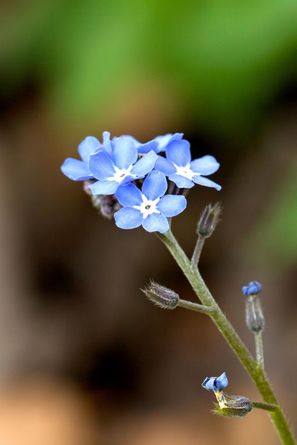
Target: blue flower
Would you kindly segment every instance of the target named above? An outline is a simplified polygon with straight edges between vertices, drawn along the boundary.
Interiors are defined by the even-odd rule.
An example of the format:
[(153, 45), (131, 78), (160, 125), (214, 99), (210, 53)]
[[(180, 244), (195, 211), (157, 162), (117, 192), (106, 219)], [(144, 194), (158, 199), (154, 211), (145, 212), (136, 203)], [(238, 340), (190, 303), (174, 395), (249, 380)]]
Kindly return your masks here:
[(157, 153), (159, 152), (158, 147), (158, 142), (154, 140), (144, 143), (139, 142), (137, 139), (132, 136), (128, 135), (123, 135), (121, 136), (112, 138), (112, 142), (117, 142), (118, 140), (125, 141), (129, 143), (137, 149), (139, 154), (145, 154), (151, 152), (149, 151), (153, 151)]
[(259, 282), (255, 281), (252, 281), (247, 284), (247, 285), (242, 287), (242, 291), (244, 295), (248, 296), (252, 295), (256, 295), (259, 294), (262, 290), (262, 286)]
[(166, 158), (159, 156), (155, 168), (163, 173), (180, 188), (192, 188), (195, 183), (201, 185), (214, 188), (217, 190), (221, 190), (221, 186), (205, 177), (203, 175), (209, 175), (217, 171), (220, 165), (213, 156), (207, 155), (191, 161), (190, 145), (188, 141), (179, 139), (174, 139), (166, 146)]
[(175, 140), (181, 140), (183, 137), (183, 133), (173, 133), (175, 134), (168, 133), (170, 134), (161, 135), (156, 137), (151, 141), (146, 144), (143, 144), (140, 146), (138, 148), (139, 153), (146, 153), (148, 149), (148, 145), (153, 143), (155, 146), (154, 150), (157, 153), (164, 151), (169, 143)]
[[(158, 153), (165, 150), (167, 145), (174, 140), (179, 140), (183, 138), (183, 133), (173, 133), (175, 134), (168, 133), (170, 134), (161, 135), (156, 137), (150, 141), (145, 143), (141, 143), (135, 138), (129, 135), (124, 135), (120, 138), (124, 138), (132, 143), (137, 149), (140, 154), (145, 154), (152, 150)], [(118, 138), (113, 138), (112, 141), (116, 140)]]
[(130, 137), (122, 136), (123, 137), (113, 138), (111, 142), (111, 151), (100, 150), (90, 155), (89, 162), (89, 169), (93, 176), (97, 181), (88, 187), (93, 195), (110, 195), (115, 193), (119, 187), (137, 179), (142, 178), (153, 169), (158, 155), (152, 150), (138, 160), (138, 152)]
[(226, 373), (224, 372), (218, 377), (206, 377), (203, 382), (202, 385), (203, 388), (209, 391), (215, 391), (213, 392), (221, 391), (228, 386), (228, 379)]
[(110, 143), (110, 132), (103, 132), (103, 145), (95, 136), (89, 136), (84, 139), (78, 146), (78, 150), (81, 160), (76, 159), (72, 158), (67, 158), (64, 162), (61, 167), (62, 172), (70, 179), (76, 181), (83, 181), (92, 179), (93, 175), (89, 168), (89, 160), (91, 155), (97, 151), (101, 149), (111, 150)]
[(114, 214), (116, 224), (119, 228), (126, 229), (132, 229), (141, 226), (149, 232), (157, 232), (164, 233), (169, 230), (169, 224), (167, 218), (175, 216), (181, 213), (186, 207), (187, 203), (185, 197), (181, 195), (164, 195), (167, 189), (167, 182), (164, 174), (157, 171), (152, 171), (146, 178), (143, 183), (141, 191), (132, 183), (119, 188), (116, 193), (116, 196), (123, 208)]

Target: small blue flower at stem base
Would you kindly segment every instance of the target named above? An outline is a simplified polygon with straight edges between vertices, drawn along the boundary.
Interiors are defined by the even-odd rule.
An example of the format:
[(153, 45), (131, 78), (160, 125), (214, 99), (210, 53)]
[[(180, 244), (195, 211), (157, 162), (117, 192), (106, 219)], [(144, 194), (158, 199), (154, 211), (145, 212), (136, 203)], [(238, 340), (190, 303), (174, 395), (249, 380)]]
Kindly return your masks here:
[(110, 195), (115, 193), (119, 187), (124, 185), (134, 180), (142, 178), (154, 168), (157, 158), (157, 154), (152, 150), (148, 153), (139, 159), (137, 149), (128, 137), (121, 137), (112, 139), (112, 152), (108, 153), (102, 150), (90, 155), (89, 168), (93, 175), (98, 181), (89, 186), (91, 193), (95, 195)]
[(110, 148), (110, 132), (103, 132), (103, 145), (95, 136), (87, 136), (78, 146), (78, 151), (82, 160), (80, 160), (73, 158), (67, 158), (64, 162), (61, 167), (62, 173), (70, 179), (76, 181), (84, 181), (92, 179), (94, 177), (89, 168), (89, 160), (91, 155), (97, 151), (101, 149), (105, 149), (108, 151)]
[(226, 373), (224, 372), (218, 377), (206, 377), (202, 383), (202, 387), (207, 390), (209, 391), (218, 392), (216, 391), (221, 391), (228, 386), (228, 379)]
[(242, 287), (242, 293), (247, 296), (260, 294), (259, 293), (262, 291), (262, 286), (259, 282), (255, 281), (252, 281), (247, 284), (247, 285)]
[(185, 197), (181, 195), (165, 195), (167, 188), (167, 182), (164, 174), (157, 171), (152, 171), (145, 179), (142, 186), (142, 190), (138, 189), (133, 183), (117, 188), (116, 196), (123, 208), (114, 214), (116, 224), (119, 228), (126, 229), (132, 229), (141, 226), (148, 232), (157, 232), (164, 233), (169, 230), (168, 218), (178, 215), (186, 208), (187, 203)]
[(221, 190), (221, 186), (205, 177), (217, 171), (220, 165), (213, 156), (207, 155), (192, 161), (191, 158), (190, 145), (188, 141), (184, 140), (173, 140), (166, 146), (166, 158), (159, 156), (155, 166), (156, 170), (163, 172), (172, 181), (180, 188), (192, 188), (195, 184), (215, 188), (217, 191)]

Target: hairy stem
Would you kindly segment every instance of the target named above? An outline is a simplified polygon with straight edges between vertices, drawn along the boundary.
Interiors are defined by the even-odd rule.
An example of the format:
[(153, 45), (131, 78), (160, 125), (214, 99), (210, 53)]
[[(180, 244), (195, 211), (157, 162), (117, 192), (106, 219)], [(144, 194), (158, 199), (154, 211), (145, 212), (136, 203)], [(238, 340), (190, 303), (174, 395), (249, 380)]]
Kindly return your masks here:
[(213, 321), (252, 379), (257, 387), (265, 402), (276, 406), (275, 411), (269, 413), (278, 433), (283, 445), (296, 445), (296, 443), (285, 416), (279, 404), (270, 382), (263, 368), (259, 367), (257, 363), (251, 355), (247, 348), (240, 338), (235, 330), (224, 314), (211, 294), (199, 272), (197, 267), (193, 265), (175, 238), (171, 231), (169, 231), (159, 236), (181, 269), (188, 280), (197, 296), (203, 305), (215, 310), (210, 316)]
[(199, 235), (198, 236), (193, 253), (191, 261), (193, 265), (198, 265), (203, 247), (204, 246), (205, 238)]
[(254, 408), (261, 409), (267, 411), (273, 412), (277, 410), (279, 406), (262, 402), (252, 402), (253, 409)]
[(204, 305), (198, 304), (188, 301), (180, 299), (179, 299), (178, 303), (178, 307), (180, 307), (197, 312), (207, 315), (213, 314), (212, 313), (216, 310), (212, 308)]
[(255, 336), (255, 340), (256, 356), (257, 363), (258, 363), (260, 367), (264, 368), (264, 356), (263, 341), (263, 337), (262, 332), (258, 332), (253, 336)]

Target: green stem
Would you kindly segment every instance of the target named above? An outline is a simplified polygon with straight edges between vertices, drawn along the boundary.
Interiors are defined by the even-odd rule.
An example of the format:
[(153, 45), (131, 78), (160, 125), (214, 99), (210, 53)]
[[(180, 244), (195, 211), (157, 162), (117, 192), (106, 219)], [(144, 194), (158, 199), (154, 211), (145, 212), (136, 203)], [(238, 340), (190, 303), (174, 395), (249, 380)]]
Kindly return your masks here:
[(198, 304), (188, 301), (180, 299), (179, 299), (178, 303), (178, 307), (184, 308), (190, 310), (201, 313), (207, 315), (213, 314), (212, 313), (216, 310), (207, 306)]
[(267, 411), (273, 412), (277, 410), (278, 408), (278, 406), (277, 405), (269, 404), (262, 402), (252, 402), (253, 409), (254, 408), (261, 409)]
[(214, 312), (209, 315), (252, 379), (257, 387), (265, 402), (269, 404), (276, 405), (276, 410), (270, 413), (271, 418), (278, 432), (280, 439), (284, 445), (296, 445), (293, 434), (290, 430), (288, 423), (275, 395), (270, 382), (264, 370), (254, 359), (220, 308), (211, 294), (199, 272), (197, 267), (193, 265), (175, 238), (171, 231), (159, 236), (170, 252), (188, 280), (200, 301), (204, 305), (214, 309)]
[(256, 356), (257, 361), (260, 367), (264, 368), (264, 354), (263, 341), (263, 337), (262, 332), (258, 332), (253, 336), (255, 336), (255, 340)]
[(191, 261), (194, 266), (198, 265), (203, 247), (204, 246), (205, 238), (198, 235), (198, 236), (195, 247), (193, 253)]

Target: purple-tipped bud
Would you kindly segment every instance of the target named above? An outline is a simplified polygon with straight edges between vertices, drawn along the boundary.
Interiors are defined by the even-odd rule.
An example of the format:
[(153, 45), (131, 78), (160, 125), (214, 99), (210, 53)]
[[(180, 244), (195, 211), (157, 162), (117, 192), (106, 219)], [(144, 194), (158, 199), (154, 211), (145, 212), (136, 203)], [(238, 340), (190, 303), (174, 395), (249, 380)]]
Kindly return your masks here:
[(246, 285), (242, 287), (242, 293), (247, 296), (260, 294), (259, 293), (262, 291), (262, 286), (259, 282), (255, 281), (251, 281)]
[(159, 307), (163, 309), (168, 309), (173, 310), (178, 306), (179, 298), (178, 294), (172, 290), (158, 284), (159, 283), (151, 282), (146, 288), (142, 290), (148, 299), (153, 303)]
[(101, 215), (109, 220), (113, 218), (114, 213), (118, 211), (121, 207), (115, 195), (93, 195), (90, 191), (89, 186), (96, 181), (85, 181), (83, 187), (84, 191), (90, 196), (92, 204), (96, 208), (100, 215)]
[(218, 223), (219, 223), (222, 210), (220, 203), (213, 204), (215, 205), (209, 204), (207, 205), (202, 212), (197, 226), (197, 234), (204, 238), (207, 238), (211, 236), (215, 230)]

